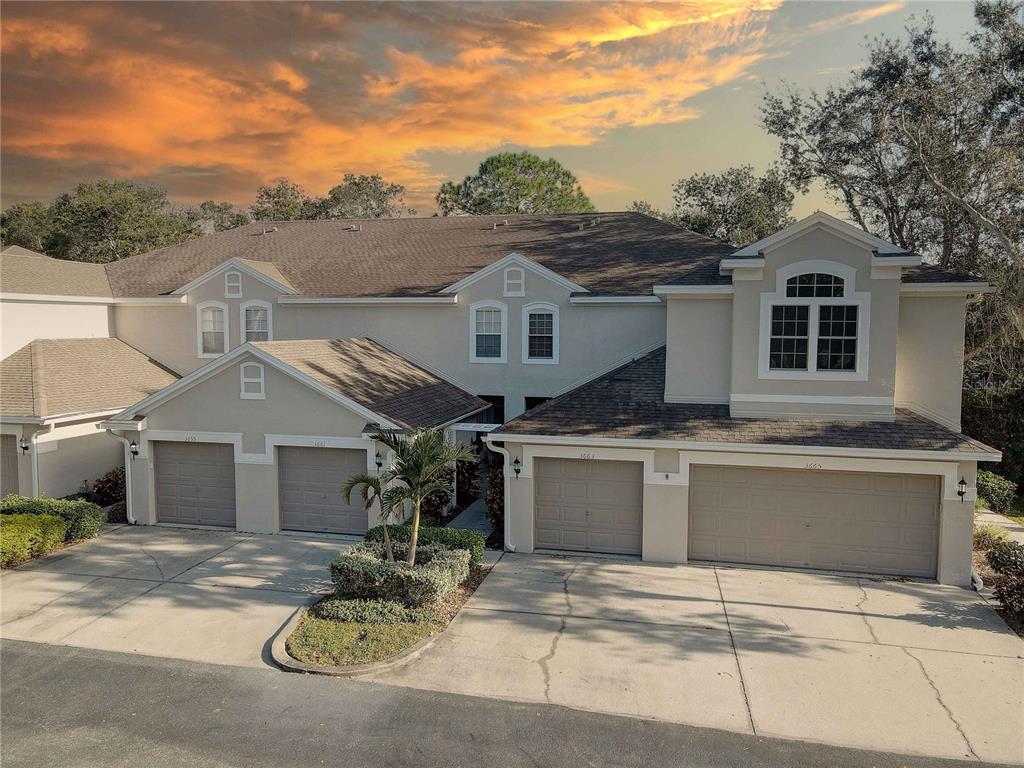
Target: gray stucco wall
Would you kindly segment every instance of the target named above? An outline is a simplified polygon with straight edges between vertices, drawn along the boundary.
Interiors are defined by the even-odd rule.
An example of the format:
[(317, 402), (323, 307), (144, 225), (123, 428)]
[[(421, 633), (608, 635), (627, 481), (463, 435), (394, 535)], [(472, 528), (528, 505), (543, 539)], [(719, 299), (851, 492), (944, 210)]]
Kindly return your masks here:
[(667, 305), (666, 376), (665, 398), (670, 402), (727, 403), (730, 391), (732, 318), (733, 310), (731, 296), (712, 299), (670, 298)]
[(907, 407), (956, 429), (960, 429), (962, 383), (964, 358), (963, 349), (966, 303), (964, 296), (944, 297), (913, 297), (904, 294), (901, 298), (897, 348), (896, 395), (897, 405)]

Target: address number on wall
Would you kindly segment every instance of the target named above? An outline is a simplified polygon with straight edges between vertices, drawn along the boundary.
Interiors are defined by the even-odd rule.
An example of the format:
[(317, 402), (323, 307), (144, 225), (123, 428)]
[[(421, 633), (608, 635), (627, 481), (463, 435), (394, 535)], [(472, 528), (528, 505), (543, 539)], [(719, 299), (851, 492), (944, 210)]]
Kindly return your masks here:
[(313, 440), (312, 444), (314, 448), (315, 447), (320, 448), (326, 447), (327, 441), (325, 440)]
[(592, 459), (596, 458), (594, 453), (586, 452), (582, 452), (584, 453), (580, 453), (580, 459)]
[(193, 443), (198, 443), (199, 439), (198, 435), (192, 434), (186, 434), (184, 437), (184, 442)]
[(813, 462), (808, 462), (804, 465), (806, 469), (815, 470), (823, 469), (823, 465), (821, 463)]

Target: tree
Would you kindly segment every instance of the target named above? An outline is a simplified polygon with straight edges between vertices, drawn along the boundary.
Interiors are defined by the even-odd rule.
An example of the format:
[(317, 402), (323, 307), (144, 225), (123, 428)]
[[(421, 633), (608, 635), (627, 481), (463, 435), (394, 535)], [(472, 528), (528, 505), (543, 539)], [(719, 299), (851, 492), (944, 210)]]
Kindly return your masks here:
[(794, 221), (790, 213), (795, 195), (783, 173), (773, 166), (761, 177), (756, 176), (751, 165), (728, 168), (720, 174), (695, 174), (676, 183), (674, 187), (674, 208), (671, 214), (673, 221), (683, 227), (707, 236), (739, 246), (758, 240), (780, 230)]
[(377, 430), (370, 438), (389, 449), (388, 466), (380, 472), (379, 480), (382, 487), (381, 508), (387, 516), (403, 517), (407, 505), (412, 507), (413, 515), (407, 564), (414, 567), (422, 505), (425, 498), (440, 490), (450, 490), (450, 477), (445, 470), (456, 461), (476, 461), (476, 455), (468, 446), (446, 444), (441, 430), (433, 428), (419, 430), (410, 436), (391, 430)]
[(671, 223), (677, 223), (674, 217), (673, 213), (660, 210), (647, 200), (640, 200), (638, 201), (632, 201), (627, 210), (631, 212), (638, 213), (653, 218)]
[(595, 208), (572, 173), (552, 158), (545, 160), (529, 152), (501, 153), (487, 158), (479, 167), (477, 174), (465, 177), (461, 183), (445, 182), (435, 198), (443, 215), (464, 214), (478, 215), (570, 213), (575, 212), (595, 212)]
[[(400, 216), (404, 211), (403, 207), (405, 187), (399, 184), (386, 182), (379, 174), (369, 175), (358, 175), (346, 173), (341, 184), (332, 187), (326, 196), (317, 200), (315, 204), (315, 217), (319, 219), (370, 218), (391, 218)], [(408, 209), (408, 213), (415, 214), (415, 209)]]
[(224, 231), (249, 223), (250, 219), (246, 213), (235, 210), (233, 205), (229, 202), (217, 202), (210, 200), (201, 203), (189, 212), (205, 234)]
[(52, 228), (52, 217), (49, 207), (39, 202), (34, 201), (16, 204), (0, 214), (0, 242), (4, 245), (17, 245), (43, 254)]
[(51, 229), (45, 244), (45, 252), (53, 257), (77, 261), (106, 263), (165, 246), (179, 243), (200, 234), (199, 228), (186, 213), (171, 206), (164, 191), (129, 181), (108, 179), (79, 184), (73, 191), (60, 195), (50, 207)]
[(249, 212), (253, 220), (270, 220), (285, 221), (316, 218), (316, 201), (308, 196), (300, 185), (295, 184), (284, 178), (279, 178), (271, 184), (259, 187), (255, 201), (250, 205)]
[(343, 483), (341, 490), (345, 503), (349, 505), (352, 492), (357, 489), (364, 503), (364, 508), (368, 511), (376, 504), (380, 511), (380, 516), (383, 526), (383, 537), (387, 562), (394, 562), (394, 555), (388, 530), (388, 524), (394, 510), (384, 508), (382, 484), (380, 477), (363, 473), (352, 476)]

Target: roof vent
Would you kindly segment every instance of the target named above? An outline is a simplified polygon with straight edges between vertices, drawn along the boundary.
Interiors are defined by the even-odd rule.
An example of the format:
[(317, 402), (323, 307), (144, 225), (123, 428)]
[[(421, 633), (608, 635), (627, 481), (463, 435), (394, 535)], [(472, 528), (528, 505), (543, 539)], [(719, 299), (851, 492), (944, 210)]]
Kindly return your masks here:
[(497, 222), (492, 222), (492, 230), (496, 230), (498, 226)]
[(586, 225), (584, 225), (586, 224), (581, 222), (578, 226), (578, 230), (581, 231), (583, 231), (584, 230)]
[(597, 226), (600, 222), (601, 221), (599, 217), (595, 217), (591, 222), (591, 226)]
[(352, 224), (345, 228), (348, 231), (358, 232), (361, 231), (361, 224)]
[(504, 227), (509, 225), (509, 222), (506, 218), (503, 222)]
[(265, 235), (278, 231), (278, 229), (275, 225), (275, 227), (269, 228), (263, 228), (262, 233), (260, 234)]

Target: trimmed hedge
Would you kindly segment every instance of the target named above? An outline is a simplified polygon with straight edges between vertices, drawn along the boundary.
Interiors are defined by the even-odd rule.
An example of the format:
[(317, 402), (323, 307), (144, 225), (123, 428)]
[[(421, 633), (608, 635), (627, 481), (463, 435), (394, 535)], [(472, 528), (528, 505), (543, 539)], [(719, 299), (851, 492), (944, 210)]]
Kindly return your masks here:
[(119, 501), (111, 505), (106, 511), (106, 522), (111, 523), (128, 523), (127, 517), (126, 501)]
[[(486, 537), (477, 531), (444, 527), (426, 527), (421, 525), (418, 538), (418, 545), (436, 545), (454, 549), (463, 549), (469, 551), (471, 564), (478, 565), (482, 564)], [(388, 530), (392, 542), (396, 544), (409, 542), (411, 535), (411, 524), (389, 525)], [(383, 542), (383, 526), (377, 526), (367, 531), (365, 538), (367, 542)], [(396, 546), (396, 559), (398, 557)]]
[(1012, 540), (995, 542), (986, 554), (986, 559), (991, 568), (1000, 575), (1013, 576), (1024, 578), (1024, 545)]
[(352, 622), (372, 624), (394, 624), (420, 621), (424, 619), (423, 613), (419, 610), (407, 607), (394, 601), (375, 599), (347, 599), (331, 596), (312, 606), (310, 613), (317, 618), (342, 622)]
[(85, 501), (44, 498), (33, 498), (11, 495), (0, 499), (0, 514), (7, 515), (18, 514), (53, 515), (62, 519), (67, 525), (64, 540), (68, 542), (86, 538), (91, 538), (97, 536), (104, 521), (104, 515), (98, 505)]
[(401, 560), (409, 553), (407, 544), (395, 542), (394, 549), (398, 562), (386, 563), (383, 545), (376, 543), (364, 543), (341, 555), (330, 564), (331, 573), (338, 597), (373, 599), (399, 602), (408, 607), (419, 608), (447, 597), (469, 576), (469, 551), (436, 545), (417, 546), (416, 566), (411, 567)]
[(1017, 486), (1013, 481), (986, 470), (977, 470), (977, 488), (978, 494), (989, 506), (995, 512), (1004, 513), (1012, 510), (1017, 496)]
[(56, 549), (64, 542), (67, 525), (63, 520), (53, 515), (39, 514), (10, 514), (0, 516), (0, 567), (10, 567)]

